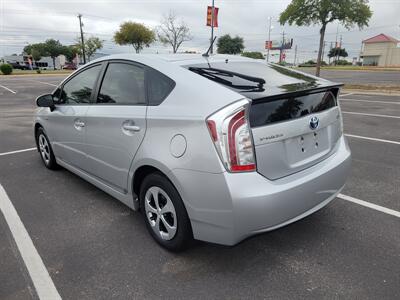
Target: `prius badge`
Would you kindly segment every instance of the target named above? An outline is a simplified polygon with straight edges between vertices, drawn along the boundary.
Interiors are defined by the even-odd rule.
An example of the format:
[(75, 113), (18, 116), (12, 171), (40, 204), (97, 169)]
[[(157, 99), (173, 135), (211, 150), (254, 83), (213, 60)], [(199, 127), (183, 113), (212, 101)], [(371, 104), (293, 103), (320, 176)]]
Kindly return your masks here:
[(311, 129), (314, 130), (318, 128), (319, 124), (319, 118), (315, 116), (313, 116), (310, 120), (309, 124)]

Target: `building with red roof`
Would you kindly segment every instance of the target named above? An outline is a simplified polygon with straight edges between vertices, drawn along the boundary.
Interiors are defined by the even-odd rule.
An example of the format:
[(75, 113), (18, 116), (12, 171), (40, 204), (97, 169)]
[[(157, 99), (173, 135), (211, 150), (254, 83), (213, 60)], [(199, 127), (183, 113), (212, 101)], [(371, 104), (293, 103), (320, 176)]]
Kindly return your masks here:
[(362, 51), (360, 57), (363, 58), (363, 65), (372, 66), (370, 65), (377, 66), (387, 67), (394, 66), (400, 66), (400, 49), (399, 45), (400, 41), (392, 37), (382, 33), (373, 37), (363, 40)]

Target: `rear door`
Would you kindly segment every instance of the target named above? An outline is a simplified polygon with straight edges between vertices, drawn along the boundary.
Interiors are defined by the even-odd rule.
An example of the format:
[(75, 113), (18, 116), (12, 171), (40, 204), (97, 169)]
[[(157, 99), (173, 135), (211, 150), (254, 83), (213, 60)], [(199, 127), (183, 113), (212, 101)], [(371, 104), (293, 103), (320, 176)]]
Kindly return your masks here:
[(145, 66), (124, 61), (111, 61), (107, 63), (103, 77), (98, 86), (95, 101), (89, 108), (86, 115), (86, 140), (88, 167), (88, 172), (112, 187), (124, 193), (127, 191), (128, 172), (133, 159), (145, 134), (146, 128), (146, 106)]
[(76, 167), (83, 169), (86, 163), (85, 144), (86, 120), (86, 113), (90, 105), (91, 97), (93, 96), (95, 85), (101, 70), (101, 64), (97, 64), (84, 69), (66, 81), (60, 89), (57, 89), (54, 95), (56, 108), (46, 116), (46, 130), (51, 138), (53, 148), (57, 158), (62, 160)]

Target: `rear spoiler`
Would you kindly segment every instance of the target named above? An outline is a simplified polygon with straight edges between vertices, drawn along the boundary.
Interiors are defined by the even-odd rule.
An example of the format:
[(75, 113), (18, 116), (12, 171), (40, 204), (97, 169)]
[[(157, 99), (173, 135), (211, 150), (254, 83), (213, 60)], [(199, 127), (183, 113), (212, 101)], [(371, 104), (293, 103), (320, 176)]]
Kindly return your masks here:
[(335, 97), (337, 99), (340, 89), (345, 85), (341, 83), (330, 85), (329, 85), (312, 88), (301, 89), (291, 92), (283, 93), (281, 92), (274, 95), (274, 94), (263, 97), (257, 99), (252, 99), (252, 102), (258, 102), (271, 101), (279, 99), (294, 97), (304, 96), (304, 95), (317, 93), (322, 92), (330, 91)]

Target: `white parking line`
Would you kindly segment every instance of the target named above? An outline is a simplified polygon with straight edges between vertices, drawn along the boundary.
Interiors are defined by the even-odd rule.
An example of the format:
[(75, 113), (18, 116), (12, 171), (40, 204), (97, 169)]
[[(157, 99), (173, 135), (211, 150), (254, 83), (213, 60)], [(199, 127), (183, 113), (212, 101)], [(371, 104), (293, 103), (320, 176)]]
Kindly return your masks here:
[(380, 142), (389, 143), (393, 144), (400, 145), (400, 142), (396, 141), (381, 139), (369, 137), (362, 136), (349, 134), (345, 134), (345, 136), (355, 138), (368, 140)]
[(46, 82), (35, 80), (28, 80), (32, 82), (42, 83), (43, 84), (52, 86), (57, 87), (58, 85)]
[(339, 95), (339, 97), (343, 97), (355, 94), (353, 93), (349, 93), (345, 94)]
[(347, 98), (343, 99), (339, 99), (339, 102), (347, 101), (354, 102), (360, 102), (375, 103), (392, 104), (396, 104), (400, 105), (400, 102), (390, 101), (378, 101), (370, 100), (366, 100), (354, 99)]
[(362, 113), (356, 112), (342, 111), (343, 114), (361, 115), (366, 116), (381, 117), (385, 118), (389, 118), (400, 119), (400, 116), (396, 116), (386, 115), (376, 114)]
[(381, 212), (400, 218), (400, 212), (381, 206), (365, 201), (349, 196), (342, 194), (338, 194), (337, 198), (339, 198), (346, 201), (352, 202), (356, 204), (364, 206)]
[(36, 150), (38, 148), (34, 147), (36, 148), (30, 148), (18, 150), (8, 152), (0, 153), (0, 156), (3, 156), (13, 154), (24, 152)]
[(14, 94), (16, 94), (16, 91), (14, 91), (5, 86), (1, 85), (0, 86), (0, 87)]
[(57, 300), (61, 298), (44, 264), (31, 239), (26, 229), (12, 203), (8, 197), (3, 187), (0, 184), (0, 210), (3, 214), (6, 221), (9, 227), (20, 254), (25, 264), (38, 296), (41, 300), (46, 299)]

